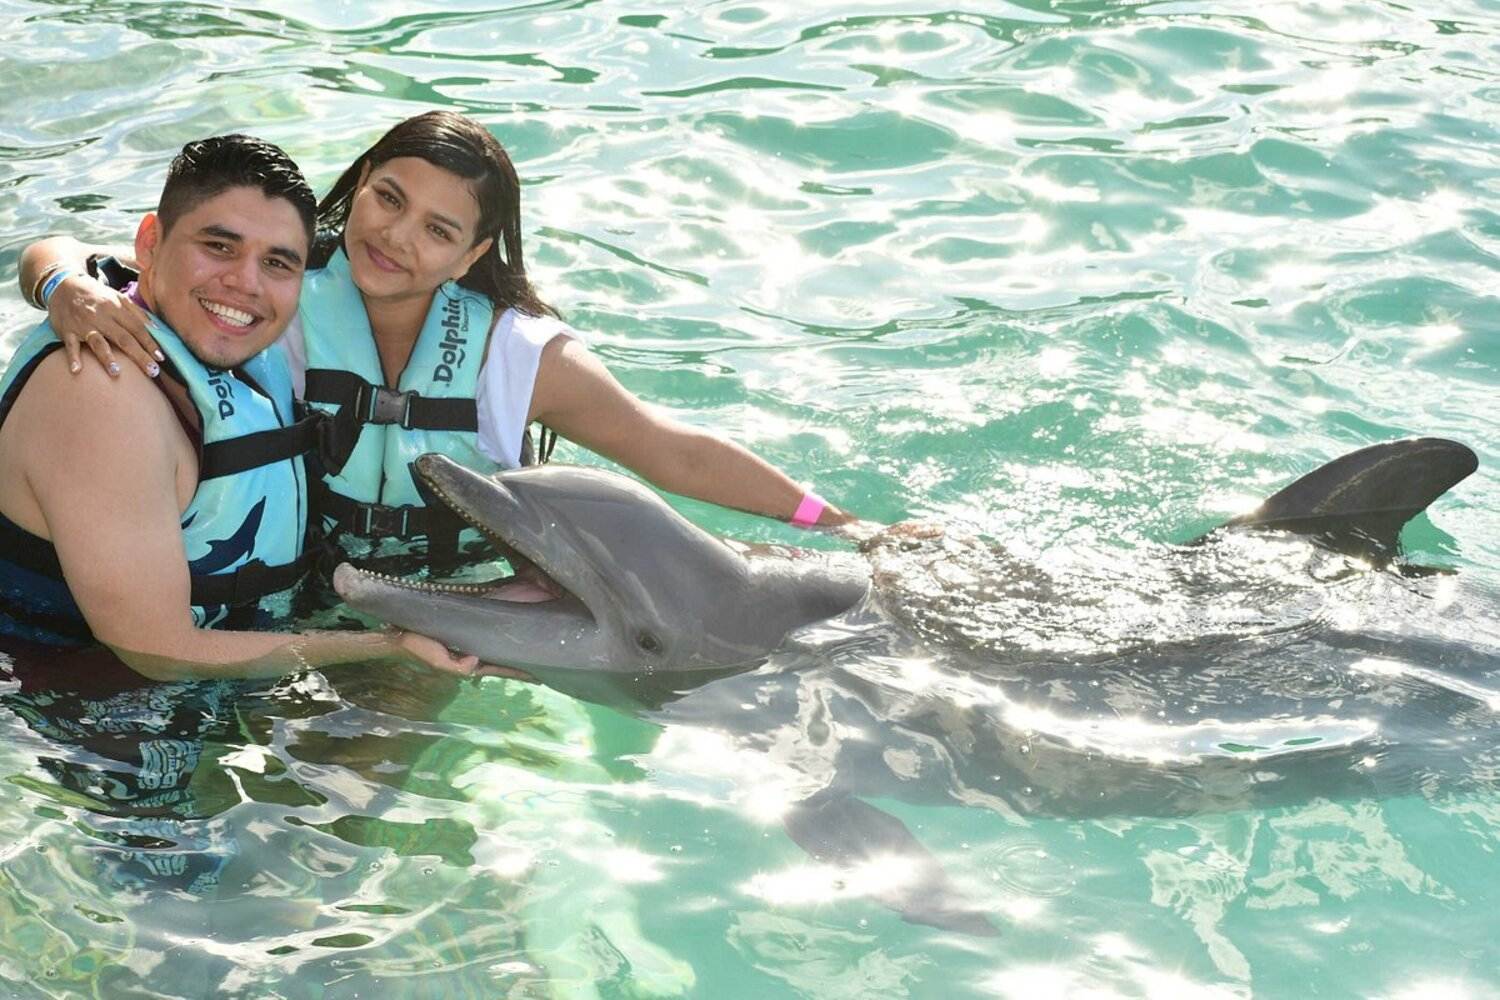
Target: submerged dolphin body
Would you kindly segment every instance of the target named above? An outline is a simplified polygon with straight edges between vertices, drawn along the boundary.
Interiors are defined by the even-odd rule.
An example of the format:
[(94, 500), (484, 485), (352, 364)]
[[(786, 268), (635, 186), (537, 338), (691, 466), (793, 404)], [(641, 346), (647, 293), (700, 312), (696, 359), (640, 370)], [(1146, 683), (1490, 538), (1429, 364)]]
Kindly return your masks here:
[[(593, 700), (649, 706), (659, 721), (730, 733), (736, 745), (791, 763), (807, 780), (783, 818), (789, 835), (812, 854), (840, 867), (885, 857), (903, 858), (913, 877), (875, 896), (910, 921), (971, 933), (994, 932), (987, 913), (956, 886), (901, 822), (858, 796), (965, 802), (1009, 814), (1177, 814), (1344, 794), (1423, 791), (1454, 771), (1485, 782), (1500, 773), (1500, 641), (1488, 603), (1479, 611), (1417, 589), (1427, 582), (1369, 568), (1394, 556), (1400, 527), (1478, 465), (1469, 448), (1434, 438), (1375, 445), (1330, 462), (1194, 544), (1132, 554), (1129, 564), (1091, 558), (1081, 565), (1041, 566), (992, 547), (890, 536), (860, 556), (743, 547), (702, 532), (637, 482), (600, 470), (547, 466), (482, 477), (434, 455), (418, 460), (418, 474), (459, 515), (551, 576), (568, 594), (550, 602), (512, 605), (485, 584), (460, 591), (339, 568), (335, 587), (353, 607), (497, 663), (523, 668), (554, 688)], [(829, 639), (797, 630), (830, 620)], [(1242, 529), (1278, 529), (1259, 539)]]

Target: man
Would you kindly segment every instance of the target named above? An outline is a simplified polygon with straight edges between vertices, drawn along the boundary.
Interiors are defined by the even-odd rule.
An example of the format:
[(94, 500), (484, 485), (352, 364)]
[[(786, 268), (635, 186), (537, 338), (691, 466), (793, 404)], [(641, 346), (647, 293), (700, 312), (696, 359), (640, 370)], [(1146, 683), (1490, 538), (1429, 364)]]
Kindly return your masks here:
[(452, 672), (472, 672), (474, 657), (455, 658), (431, 639), (386, 633), (256, 633), (223, 627), (250, 618), (235, 610), (295, 581), (301, 560), (306, 510), (306, 476), (291, 427), (291, 386), (280, 356), (263, 353), (294, 316), (314, 223), (315, 199), (297, 167), (279, 148), (259, 140), (234, 134), (190, 143), (172, 163), (157, 211), (141, 220), (134, 244), (141, 275), (135, 293), (166, 356), (159, 380), (128, 368), (113, 380), (94, 365), (74, 375), (45, 323), (19, 347), (0, 389), (0, 631), (14, 642), (59, 646), (101, 642), (147, 678), (263, 677), (338, 662), (384, 658), (417, 661)]

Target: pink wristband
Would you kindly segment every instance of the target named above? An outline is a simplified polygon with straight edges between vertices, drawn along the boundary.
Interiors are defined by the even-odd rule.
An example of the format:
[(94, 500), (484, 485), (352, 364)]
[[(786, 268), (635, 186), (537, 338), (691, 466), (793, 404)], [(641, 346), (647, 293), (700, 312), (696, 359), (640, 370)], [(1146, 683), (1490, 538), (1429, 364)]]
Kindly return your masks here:
[(800, 527), (809, 527), (816, 524), (823, 511), (827, 505), (825, 501), (815, 493), (809, 491), (803, 496), (799, 505), (790, 520), (791, 524)]

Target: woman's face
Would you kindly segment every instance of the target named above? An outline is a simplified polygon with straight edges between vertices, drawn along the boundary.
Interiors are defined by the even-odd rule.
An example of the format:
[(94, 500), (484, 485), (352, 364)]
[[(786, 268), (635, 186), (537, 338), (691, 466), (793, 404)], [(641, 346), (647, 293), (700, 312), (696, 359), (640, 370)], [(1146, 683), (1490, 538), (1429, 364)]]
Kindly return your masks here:
[(492, 239), (474, 242), (481, 215), (470, 181), (417, 157), (399, 157), (366, 169), (351, 204), (344, 240), (354, 283), (367, 298), (393, 299), (428, 296), (445, 281), (461, 277), (491, 245)]

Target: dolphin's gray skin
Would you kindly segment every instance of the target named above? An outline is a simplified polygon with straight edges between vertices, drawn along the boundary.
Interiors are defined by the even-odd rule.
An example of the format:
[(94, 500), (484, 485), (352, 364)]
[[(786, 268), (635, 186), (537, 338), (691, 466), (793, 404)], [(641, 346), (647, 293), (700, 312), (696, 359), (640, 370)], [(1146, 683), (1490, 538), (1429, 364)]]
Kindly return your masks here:
[[(1500, 641), (1491, 594), (1472, 602), (1432, 593), (1451, 580), (1414, 580), (1370, 566), (1394, 555), (1401, 524), (1476, 468), (1474, 453), (1454, 442), (1420, 439), (1373, 446), (1325, 465), (1194, 544), (1059, 567), (1016, 558), (999, 547), (891, 535), (867, 547), (864, 559), (738, 547), (701, 532), (638, 483), (603, 471), (546, 466), (483, 478), (433, 455), (419, 460), (418, 472), (459, 514), (545, 571), (571, 595), (547, 604), (508, 605), (483, 586), (455, 594), (340, 568), (335, 587), (354, 607), (500, 664), (523, 667), (553, 687), (594, 700), (645, 704), (664, 722), (716, 730), (773, 759), (793, 748), (797, 769), (822, 776), (784, 818), (789, 835), (817, 857), (841, 866), (892, 854), (910, 861), (915, 880), (878, 898), (908, 920), (971, 934), (994, 931), (984, 907), (964, 896), (903, 824), (855, 796), (964, 802), (1015, 815), (1177, 814), (1268, 805), (1324, 795), (1426, 793), (1459, 778), (1492, 783), (1500, 772)], [(833, 639), (807, 640), (798, 628), (838, 617)], [(1317, 537), (1312, 547), (1287, 530)]]
[(840, 790), (827, 789), (791, 806), (783, 817), (784, 827), (792, 840), (819, 861), (851, 869), (872, 858), (903, 858), (915, 871), (914, 879), (881, 892), (875, 899), (897, 912), (908, 922), (941, 928), (975, 936), (990, 937), (999, 933), (987, 915), (954, 886), (940, 864), (900, 820)]

